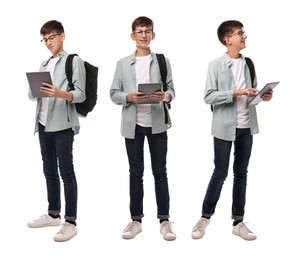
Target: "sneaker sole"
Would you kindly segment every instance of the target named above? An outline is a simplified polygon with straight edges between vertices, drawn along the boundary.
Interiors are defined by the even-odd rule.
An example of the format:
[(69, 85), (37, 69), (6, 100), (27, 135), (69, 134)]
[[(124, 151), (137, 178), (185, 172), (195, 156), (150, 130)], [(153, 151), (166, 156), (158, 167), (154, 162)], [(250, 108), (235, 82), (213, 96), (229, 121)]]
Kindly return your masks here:
[(54, 241), (57, 242), (65, 242), (70, 240), (78, 234), (78, 232), (72, 235), (72, 236), (65, 239), (64, 238), (54, 237)]
[(142, 231), (141, 229), (138, 233), (131, 237), (126, 236), (122, 235), (122, 238), (128, 240), (135, 238), (138, 234), (142, 232)]
[(28, 227), (31, 228), (39, 228), (48, 227), (59, 226), (62, 224), (50, 224), (36, 225), (36, 226), (28, 224)]
[(203, 238), (204, 234), (203, 236), (197, 236), (199, 237), (192, 235), (191, 234), (192, 239), (196, 240), (199, 239)]
[(241, 236), (237, 233), (236, 232), (232, 232), (232, 234), (241, 238), (248, 241), (252, 241), (257, 239), (257, 237), (249, 238), (245, 238)]
[(169, 238), (164, 238), (164, 240), (168, 241), (172, 241), (176, 240), (176, 237), (167, 237)]

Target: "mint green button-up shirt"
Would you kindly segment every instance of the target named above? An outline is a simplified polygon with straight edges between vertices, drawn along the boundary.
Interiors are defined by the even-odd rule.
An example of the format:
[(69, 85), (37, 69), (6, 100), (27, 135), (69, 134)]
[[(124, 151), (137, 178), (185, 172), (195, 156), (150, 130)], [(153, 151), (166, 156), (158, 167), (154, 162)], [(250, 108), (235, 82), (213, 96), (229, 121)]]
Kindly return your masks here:
[[(73, 72), (72, 79), (76, 90), (72, 91), (73, 95), (73, 99), (70, 103), (61, 98), (49, 97), (48, 111), (46, 123), (45, 130), (50, 132), (63, 130), (65, 129), (72, 128), (75, 134), (79, 133), (80, 127), (79, 121), (75, 106), (75, 103), (83, 102), (86, 98), (85, 91), (86, 75), (85, 71), (84, 62), (79, 56), (75, 56), (73, 62)], [(64, 91), (68, 91), (68, 83), (65, 72), (65, 64), (68, 54), (65, 50), (59, 54), (59, 58), (60, 57), (55, 66), (52, 78), (53, 85), (57, 86)], [(39, 131), (38, 130), (38, 123), (39, 115), (41, 104), (41, 98), (34, 98), (30, 90), (28, 94), (31, 100), (37, 101), (35, 120), (35, 132)], [(49, 60), (43, 61), (40, 67), (40, 71), (46, 71)]]
[[(214, 108), (212, 117), (211, 134), (220, 139), (231, 141), (235, 140), (237, 121), (237, 106), (236, 99), (233, 93), (235, 89), (233, 76), (231, 68), (232, 62), (228, 55), (224, 54), (223, 56), (214, 60), (209, 63), (204, 94), (204, 101), (208, 104), (213, 105)], [(256, 110), (255, 106), (248, 106), (249, 112), (251, 134), (255, 134), (259, 132)], [(243, 55), (241, 55), (245, 67), (244, 76), (245, 74), (246, 87), (252, 87), (251, 81), (250, 72)], [(253, 83), (253, 87), (257, 86), (256, 76)]]
[[(136, 82), (135, 67), (135, 52), (133, 54), (122, 59), (117, 62), (117, 64), (110, 91), (110, 97), (113, 102), (118, 105), (122, 105), (121, 135), (126, 138), (134, 139), (135, 136), (136, 118), (136, 104), (132, 102), (133, 103), (127, 103), (126, 97), (128, 94), (137, 90)], [(168, 124), (165, 124), (165, 117), (163, 103), (161, 102), (158, 104), (151, 104), (152, 114), (152, 134), (162, 133), (171, 127), (171, 120), (169, 116), (168, 120)], [(150, 83), (160, 83), (161, 81), (160, 72), (158, 62), (155, 53), (151, 53), (150, 70)], [(170, 94), (173, 100), (175, 98), (175, 94), (173, 82), (172, 77), (171, 68), (169, 60), (166, 57), (167, 73), (167, 90), (166, 92)]]

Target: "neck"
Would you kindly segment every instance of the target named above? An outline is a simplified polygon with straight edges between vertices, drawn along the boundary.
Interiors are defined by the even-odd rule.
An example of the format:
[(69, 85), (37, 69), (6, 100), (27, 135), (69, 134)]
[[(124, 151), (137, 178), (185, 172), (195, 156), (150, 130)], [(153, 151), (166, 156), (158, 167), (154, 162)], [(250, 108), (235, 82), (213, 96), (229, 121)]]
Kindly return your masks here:
[(52, 52), (53, 57), (58, 57), (61, 52), (63, 52), (63, 48), (61, 48), (61, 49), (55, 52)]
[(150, 54), (151, 52), (149, 48), (147, 49), (143, 49), (137, 48), (136, 52), (136, 56), (146, 56)]
[(227, 55), (232, 59), (236, 59), (240, 58), (240, 55), (239, 51), (232, 51), (228, 50)]

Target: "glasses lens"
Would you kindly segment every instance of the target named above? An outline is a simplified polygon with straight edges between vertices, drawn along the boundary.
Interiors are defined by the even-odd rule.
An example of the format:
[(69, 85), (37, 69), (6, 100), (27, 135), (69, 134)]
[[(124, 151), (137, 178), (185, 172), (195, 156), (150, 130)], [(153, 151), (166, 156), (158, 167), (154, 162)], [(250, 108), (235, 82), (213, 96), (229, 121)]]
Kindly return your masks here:
[(52, 35), (47, 38), (45, 38), (41, 39), (41, 42), (44, 42), (46, 45), (48, 41), (53, 42), (54, 41), (56, 36), (60, 34), (55, 34), (53, 35)]
[(144, 30), (138, 30), (134, 31), (135, 34), (139, 36), (140, 36), (144, 33), (147, 35), (151, 35), (152, 34), (152, 30), (151, 29), (147, 29), (147, 30), (142, 31)]

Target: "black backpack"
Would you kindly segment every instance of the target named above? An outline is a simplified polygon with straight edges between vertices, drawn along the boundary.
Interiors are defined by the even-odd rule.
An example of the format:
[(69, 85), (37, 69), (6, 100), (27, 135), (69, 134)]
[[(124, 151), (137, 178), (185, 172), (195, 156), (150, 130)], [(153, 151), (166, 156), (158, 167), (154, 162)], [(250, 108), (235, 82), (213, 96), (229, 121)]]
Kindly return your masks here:
[[(247, 57), (245, 57), (246, 63), (247, 64), (250, 71), (250, 74), (252, 86), (253, 86), (254, 79), (256, 75), (255, 68), (253, 61), (252, 62), (251, 58)], [(211, 110), (212, 112), (213, 110), (213, 105), (210, 106)]]
[[(97, 100), (97, 83), (98, 71), (98, 67), (95, 66), (91, 64), (84, 60), (84, 64), (86, 72), (86, 87), (85, 85), (86, 98), (84, 102), (80, 103), (75, 103), (76, 109), (78, 114), (83, 115), (81, 116), (86, 117), (88, 113), (92, 111), (96, 104)], [(72, 82), (72, 65), (73, 57), (79, 55), (75, 54), (69, 54), (66, 61), (65, 70), (66, 74), (69, 84), (69, 90), (74, 90), (74, 85)]]
[[(166, 80), (167, 76), (167, 69), (166, 62), (164, 54), (158, 54), (157, 52), (156, 56), (158, 61), (161, 77), (161, 78), (163, 85), (163, 91), (165, 92), (167, 89), (167, 84)], [(165, 122), (167, 125), (168, 121), (168, 110), (169, 109), (171, 108), (171, 104), (169, 103), (163, 102), (164, 106), (165, 118)], [(168, 107), (168, 109), (166, 108)]]

